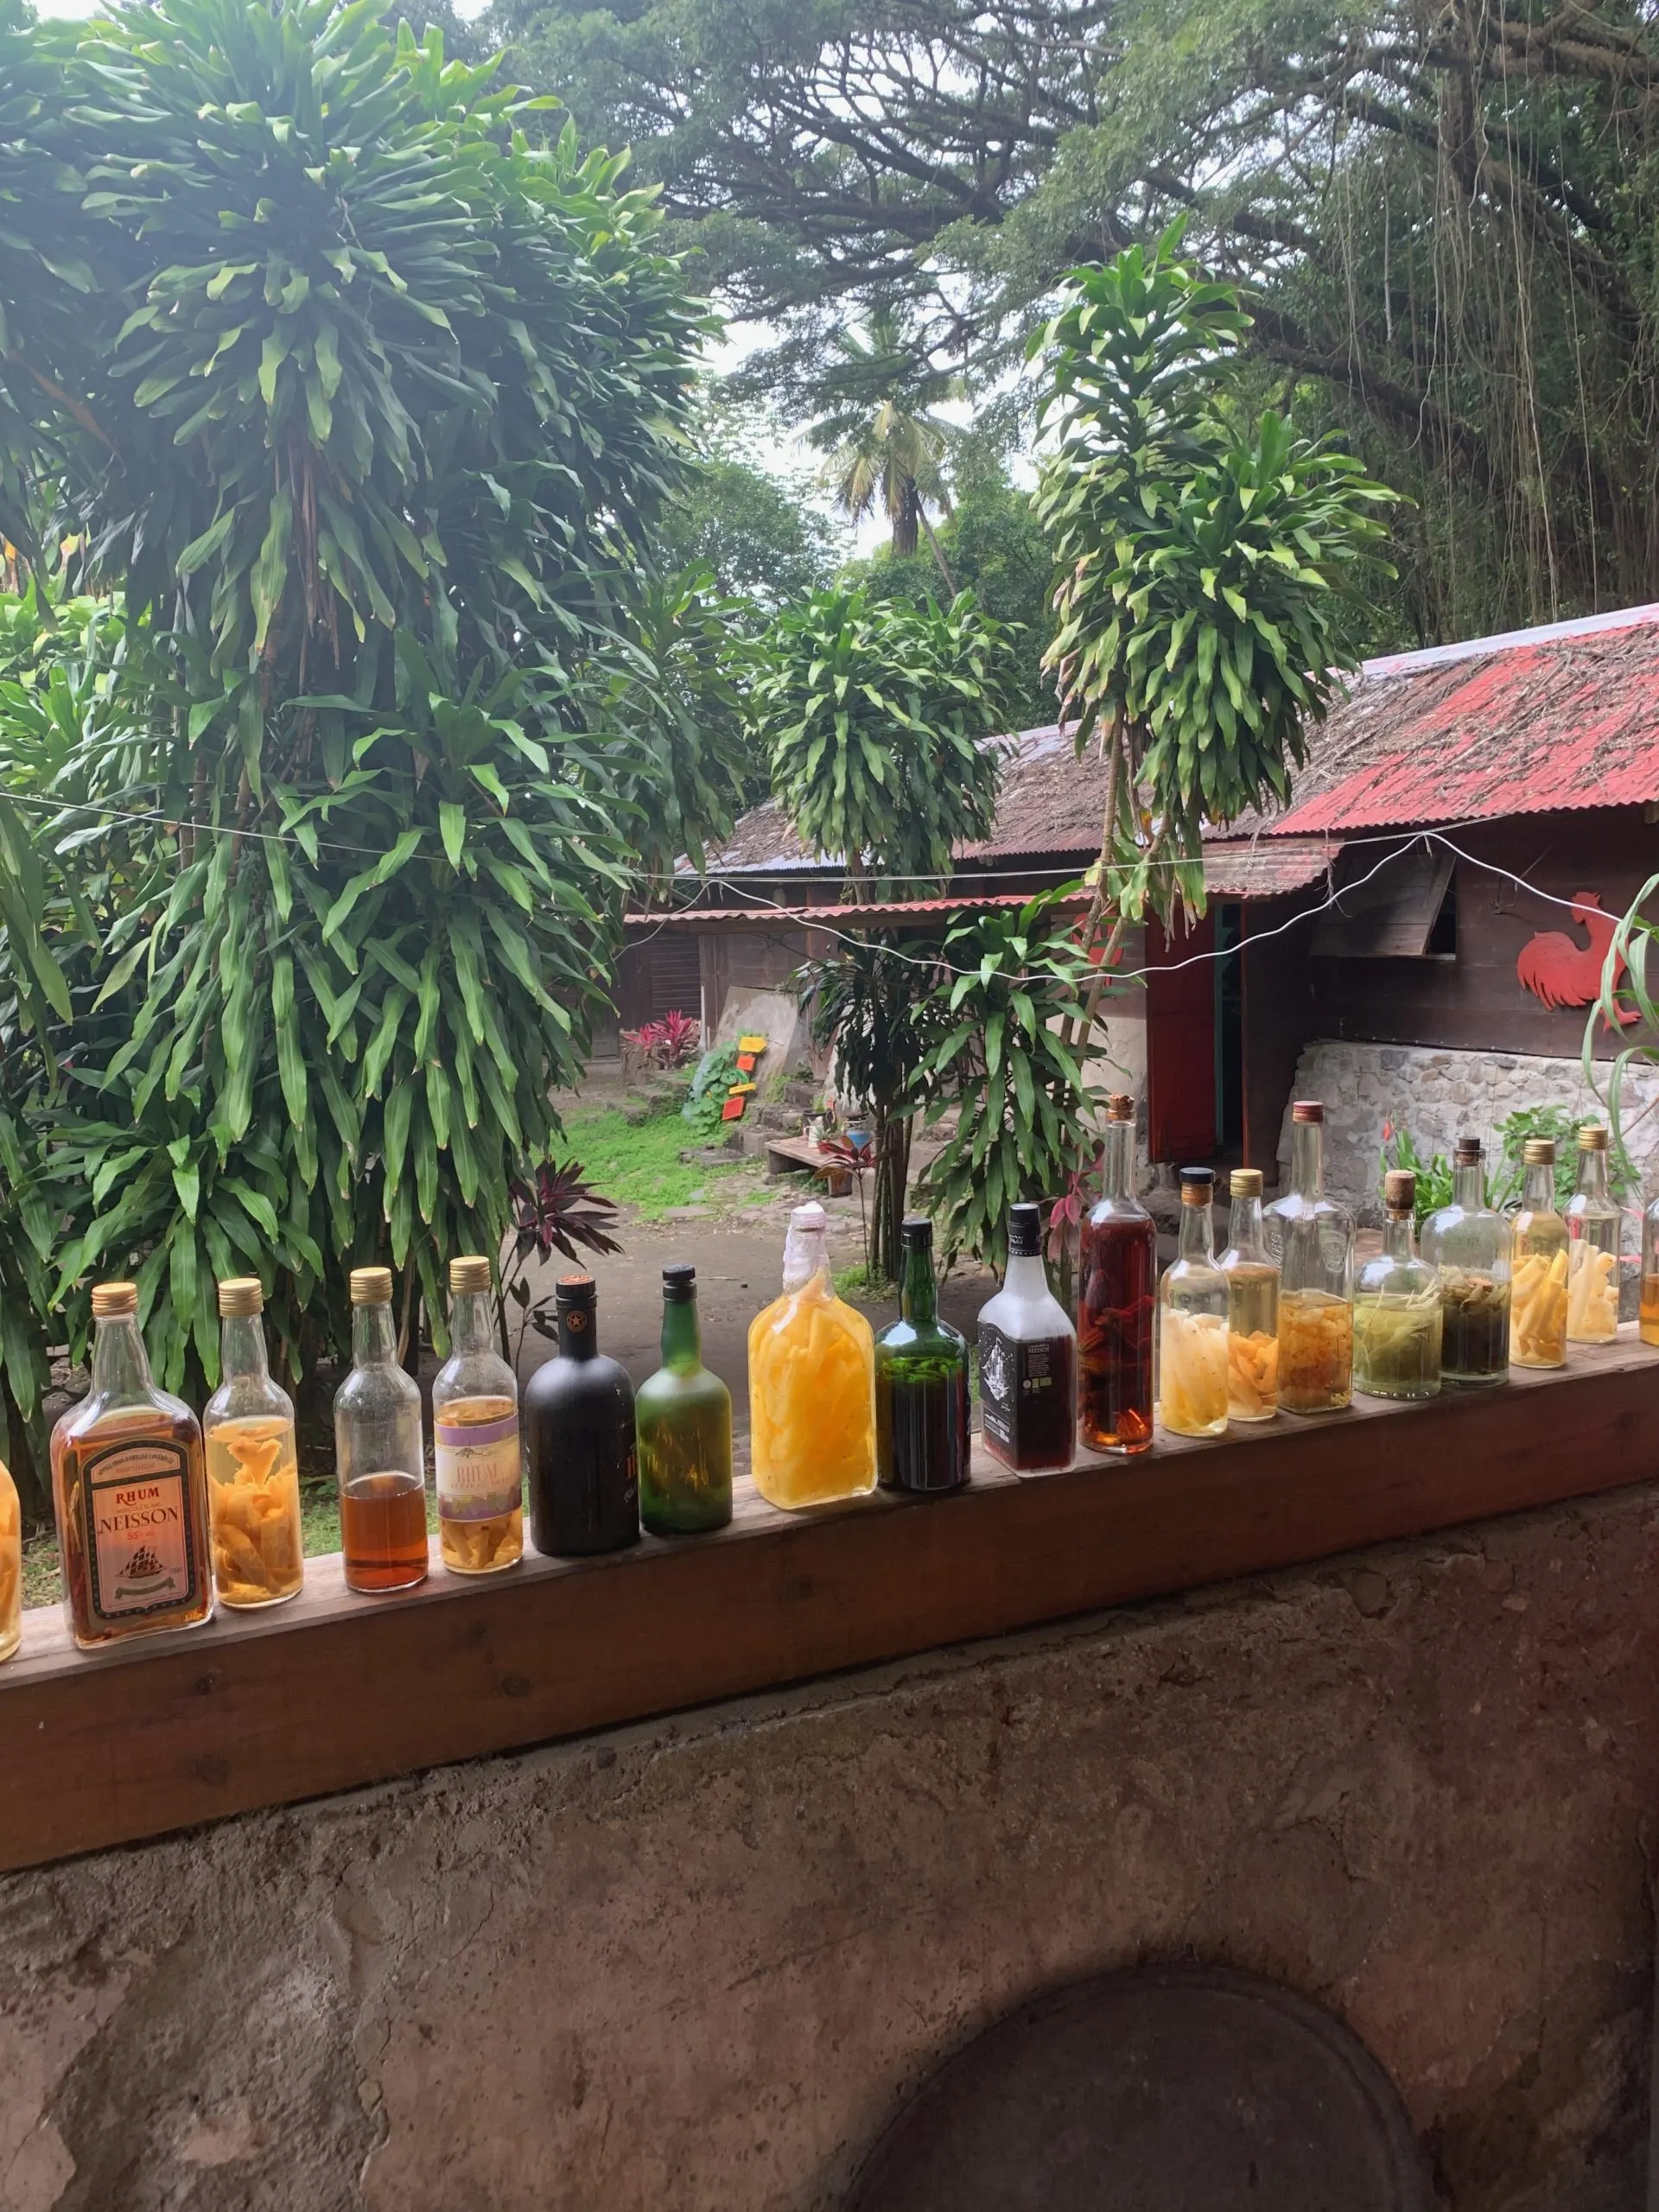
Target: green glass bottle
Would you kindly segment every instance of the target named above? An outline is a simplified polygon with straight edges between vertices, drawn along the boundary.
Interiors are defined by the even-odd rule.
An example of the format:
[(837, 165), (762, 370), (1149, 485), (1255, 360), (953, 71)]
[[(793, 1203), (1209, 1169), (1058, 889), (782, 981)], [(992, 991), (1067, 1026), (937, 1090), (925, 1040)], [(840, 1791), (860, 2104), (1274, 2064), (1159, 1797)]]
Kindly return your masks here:
[(640, 1386), (636, 1398), (640, 1516), (645, 1529), (656, 1535), (703, 1533), (724, 1527), (732, 1517), (732, 1402), (727, 1385), (702, 1364), (694, 1267), (678, 1263), (663, 1269), (662, 1367)]
[(925, 1495), (957, 1490), (969, 1481), (969, 1427), (968, 1349), (963, 1335), (937, 1317), (937, 1292), (932, 1263), (932, 1224), (925, 1217), (907, 1217), (902, 1224), (903, 1264), (901, 1319), (878, 1335), (874, 1345), (877, 1477), (883, 1488)]

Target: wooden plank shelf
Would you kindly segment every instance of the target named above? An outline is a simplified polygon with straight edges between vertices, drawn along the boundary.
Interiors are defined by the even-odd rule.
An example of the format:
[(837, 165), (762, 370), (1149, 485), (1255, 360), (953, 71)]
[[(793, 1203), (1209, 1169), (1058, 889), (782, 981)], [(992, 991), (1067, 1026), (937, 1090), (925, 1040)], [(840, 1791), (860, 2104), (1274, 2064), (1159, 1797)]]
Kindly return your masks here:
[(482, 1582), (443, 1573), (404, 1596), (365, 1599), (345, 1590), (338, 1555), (308, 1560), (306, 1590), (289, 1605), (87, 1656), (75, 1652), (57, 1611), (26, 1614), (23, 1650), (0, 1671), (0, 1868), (14, 1868), (829, 1673), (1640, 1481), (1659, 1475), (1659, 1357), (1626, 1327), (1615, 1346), (1573, 1352), (1567, 1370), (1403, 1408), (1361, 1400), (1351, 1412), (1316, 1421), (1280, 1420), (1205, 1444), (1168, 1440), (1135, 1461), (1084, 1457), (1065, 1473), (1014, 1478), (976, 1450), (970, 1489), (937, 1501), (874, 1498), (797, 1516), (773, 1511), (743, 1483), (731, 1529), (576, 1563), (539, 1559)]

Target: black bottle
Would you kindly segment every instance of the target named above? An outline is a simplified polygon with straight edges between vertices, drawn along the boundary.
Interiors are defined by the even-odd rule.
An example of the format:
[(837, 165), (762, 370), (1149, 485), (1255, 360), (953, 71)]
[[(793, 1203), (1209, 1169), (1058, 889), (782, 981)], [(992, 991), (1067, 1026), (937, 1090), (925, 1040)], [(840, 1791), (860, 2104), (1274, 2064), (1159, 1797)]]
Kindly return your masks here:
[(561, 1278), (556, 1287), (558, 1353), (533, 1374), (524, 1393), (524, 1414), (527, 1435), (531, 1538), (537, 1551), (554, 1556), (582, 1556), (632, 1545), (639, 1535), (634, 1395), (628, 1375), (620, 1364), (597, 1352), (595, 1322), (596, 1287), (591, 1276), (582, 1274)]

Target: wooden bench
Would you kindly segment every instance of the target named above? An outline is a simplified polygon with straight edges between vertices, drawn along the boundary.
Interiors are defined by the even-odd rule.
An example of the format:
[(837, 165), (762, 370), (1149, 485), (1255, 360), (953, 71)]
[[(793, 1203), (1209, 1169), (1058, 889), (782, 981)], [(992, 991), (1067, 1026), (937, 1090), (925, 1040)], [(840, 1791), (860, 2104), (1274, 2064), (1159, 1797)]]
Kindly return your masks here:
[(825, 1179), (830, 1196), (840, 1197), (851, 1193), (853, 1171), (842, 1156), (827, 1153), (808, 1139), (767, 1134), (765, 1139), (767, 1175), (770, 1180), (802, 1169)]

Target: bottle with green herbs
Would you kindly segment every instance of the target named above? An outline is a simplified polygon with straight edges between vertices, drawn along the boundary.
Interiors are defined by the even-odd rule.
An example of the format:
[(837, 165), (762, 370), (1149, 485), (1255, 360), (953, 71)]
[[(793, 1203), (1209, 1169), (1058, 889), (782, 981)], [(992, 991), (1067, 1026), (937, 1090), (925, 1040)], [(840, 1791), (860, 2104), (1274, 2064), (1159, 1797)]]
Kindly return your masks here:
[(1454, 1149), (1452, 1202), (1427, 1216), (1421, 1231), (1421, 1257), (1439, 1273), (1442, 1313), (1442, 1379), (1458, 1384), (1482, 1384), (1505, 1381), (1509, 1370), (1510, 1232), (1507, 1221), (1485, 1201), (1484, 1149), (1478, 1137), (1460, 1135)]
[(732, 1401), (727, 1384), (703, 1365), (694, 1266), (679, 1262), (663, 1268), (662, 1366), (640, 1385), (636, 1398), (640, 1519), (646, 1531), (661, 1535), (705, 1533), (727, 1526), (732, 1516)]
[(932, 1223), (925, 1217), (906, 1217), (902, 1224), (903, 1264), (900, 1318), (875, 1338), (874, 1356), (877, 1478), (882, 1488), (929, 1495), (959, 1489), (969, 1481), (969, 1407), (968, 1347), (961, 1333), (938, 1319), (932, 1258)]
[(1410, 1170), (1389, 1170), (1384, 1179), (1386, 1224), (1382, 1252), (1363, 1265), (1356, 1280), (1353, 1324), (1353, 1377), (1355, 1389), (1364, 1395), (1397, 1400), (1421, 1400), (1438, 1395), (1441, 1381), (1442, 1312), (1440, 1273), (1418, 1257), (1414, 1249), (1415, 1176)]

